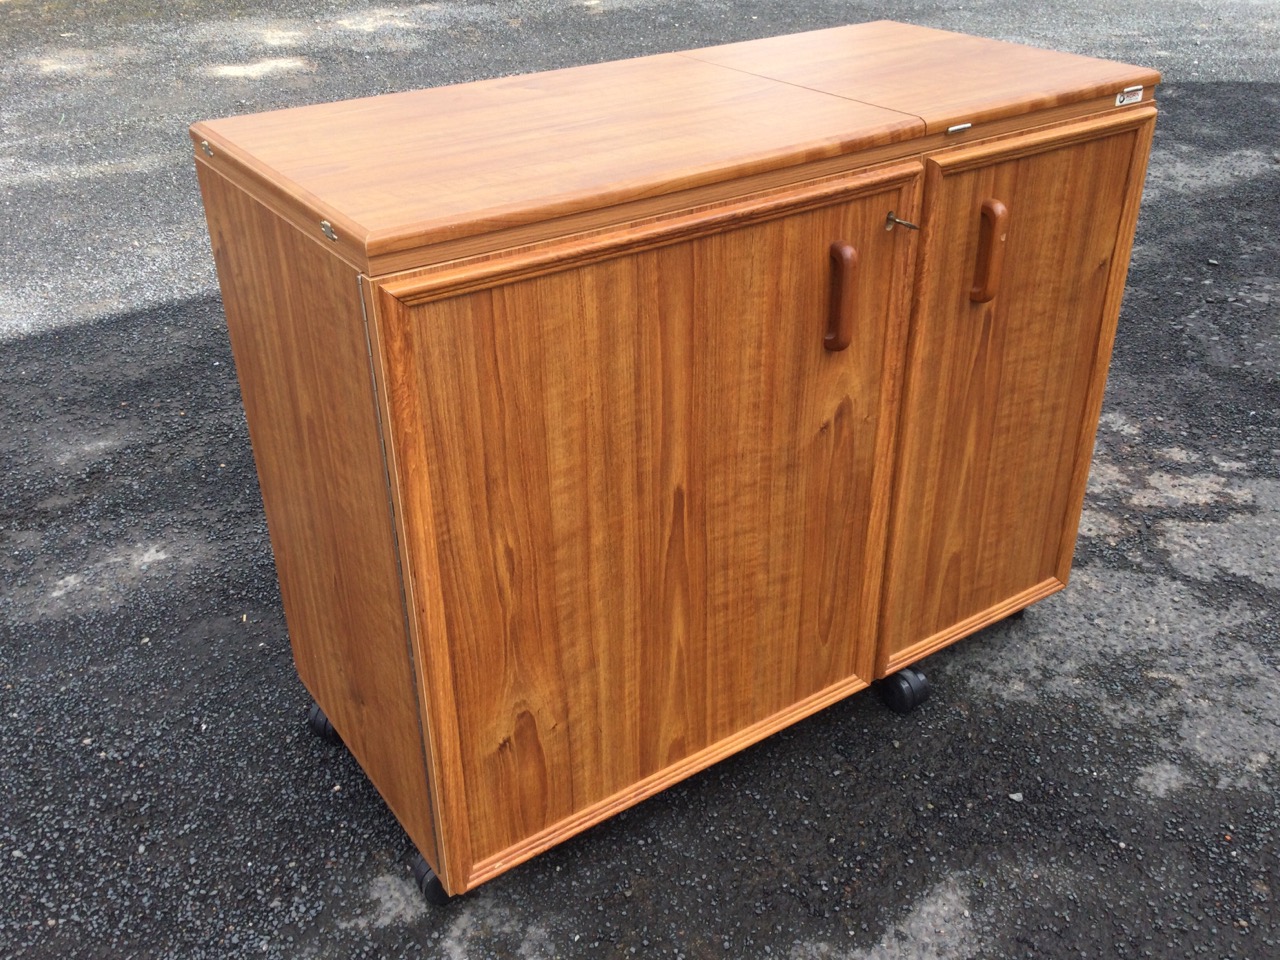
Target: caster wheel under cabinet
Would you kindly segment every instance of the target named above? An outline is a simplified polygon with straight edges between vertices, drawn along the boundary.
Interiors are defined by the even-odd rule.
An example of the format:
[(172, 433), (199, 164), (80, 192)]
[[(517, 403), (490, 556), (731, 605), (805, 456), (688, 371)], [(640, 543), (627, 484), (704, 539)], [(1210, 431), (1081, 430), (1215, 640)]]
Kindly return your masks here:
[(307, 720), (308, 726), (312, 733), (321, 739), (333, 743), (341, 743), (341, 737), (327, 716), (317, 703), (312, 702), (307, 713)]
[(328, 729), (348, 746), (422, 854), (418, 877), (433, 898), (461, 893), (657, 791), (1066, 585), (1155, 116), (1156, 71), (884, 21), (555, 72), (204, 122), (192, 127), (195, 156), (298, 671)]
[(451, 899), (439, 878), (421, 853), (415, 853), (411, 862), (411, 868), (415, 883), (425, 899), (432, 904), (438, 906), (445, 906)]
[(928, 699), (931, 691), (926, 675), (915, 667), (906, 667), (889, 676), (877, 681), (877, 686), (884, 701), (893, 711), (903, 715), (912, 712)]

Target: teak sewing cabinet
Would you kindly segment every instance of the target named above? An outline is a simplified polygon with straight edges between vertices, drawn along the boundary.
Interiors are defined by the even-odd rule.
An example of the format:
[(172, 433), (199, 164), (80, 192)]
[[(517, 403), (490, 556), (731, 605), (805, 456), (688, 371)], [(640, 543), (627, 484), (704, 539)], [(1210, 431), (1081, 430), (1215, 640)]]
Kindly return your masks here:
[(911, 663), (1064, 587), (1069, 571), (1155, 119), (1153, 70), (896, 23), (876, 22), (699, 50), (198, 123), (192, 129), (197, 166), (297, 669), (317, 705), (312, 722), (338, 732), (422, 854), (418, 879), (437, 898), (462, 892), (712, 763), (887, 676), (907, 707), (923, 693)]

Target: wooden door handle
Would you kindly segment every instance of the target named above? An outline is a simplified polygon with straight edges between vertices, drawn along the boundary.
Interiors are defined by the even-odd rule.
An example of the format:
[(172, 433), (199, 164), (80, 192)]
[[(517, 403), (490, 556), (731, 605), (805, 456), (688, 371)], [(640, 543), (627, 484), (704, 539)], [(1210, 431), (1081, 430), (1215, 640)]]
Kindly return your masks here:
[(824, 347), (829, 351), (842, 351), (850, 345), (853, 336), (854, 310), (857, 291), (858, 253), (851, 244), (840, 241), (831, 244), (830, 251), (833, 266), (831, 296), (827, 331), (824, 340)]
[(982, 203), (979, 243), (973, 285), (970, 292), (970, 300), (984, 304), (994, 298), (998, 290), (1003, 264), (1007, 234), (1008, 209), (1000, 200), (988, 199)]

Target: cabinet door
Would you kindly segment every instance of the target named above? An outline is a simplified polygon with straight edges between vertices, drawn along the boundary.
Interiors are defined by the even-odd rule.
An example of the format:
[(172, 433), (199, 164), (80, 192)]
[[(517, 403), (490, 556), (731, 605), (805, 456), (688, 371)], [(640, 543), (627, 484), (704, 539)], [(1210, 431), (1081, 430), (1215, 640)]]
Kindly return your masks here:
[[(477, 881), (869, 682), (874, 664), (874, 634), (888, 490), (891, 385), (898, 380), (913, 253), (910, 233), (884, 228), (888, 211), (916, 211), (920, 166), (911, 162), (871, 176), (851, 177), (406, 281), (384, 285), (377, 309), (409, 570), (421, 627), (418, 642), (428, 686), (428, 725), (444, 758), (446, 804), (467, 822), (444, 826), (445, 843), (469, 830), (467, 857), (452, 873)], [(843, 350), (826, 349), (837, 289), (852, 338)], [(832, 243), (849, 244), (856, 256), (832, 257)]]
[(1150, 143), (1154, 111), (1145, 109), (937, 155), (927, 161), (922, 249), (916, 286), (891, 530), (879, 671), (885, 674), (1064, 586), (1068, 574)]

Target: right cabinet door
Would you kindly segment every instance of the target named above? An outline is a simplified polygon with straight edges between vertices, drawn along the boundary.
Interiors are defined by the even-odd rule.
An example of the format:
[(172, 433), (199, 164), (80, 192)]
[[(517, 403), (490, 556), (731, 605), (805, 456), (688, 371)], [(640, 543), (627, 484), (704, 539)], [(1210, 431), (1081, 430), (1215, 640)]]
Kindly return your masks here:
[(1145, 108), (938, 154), (927, 161), (926, 198), (898, 451), (878, 671), (883, 676), (1064, 586), (1068, 575), (1156, 111)]

